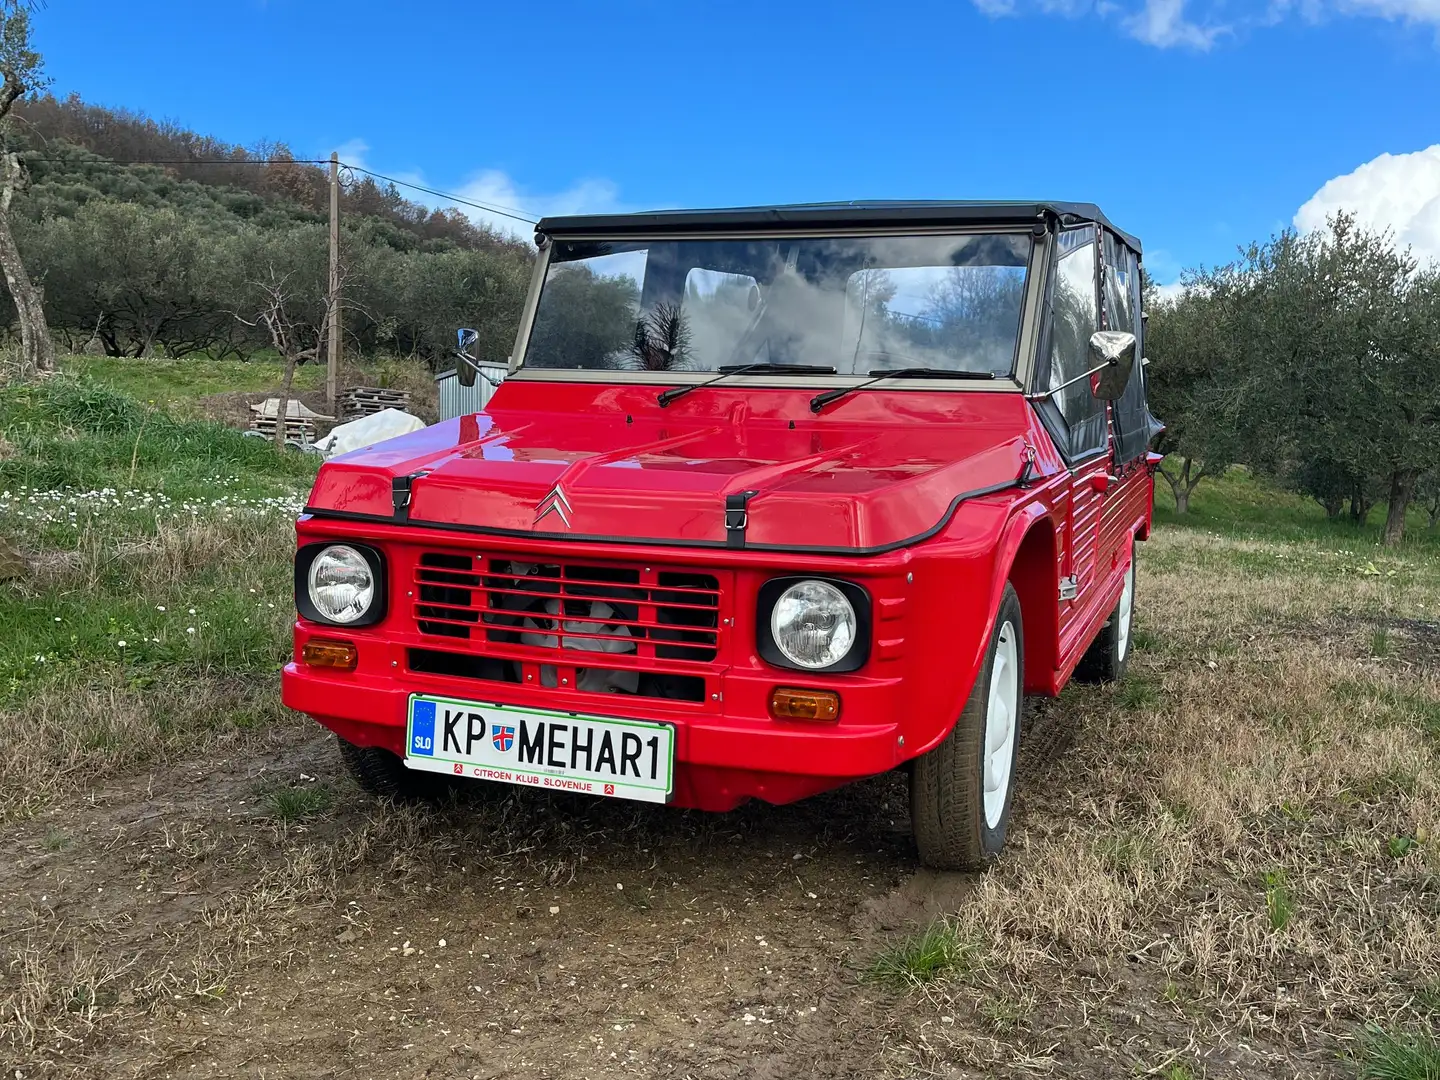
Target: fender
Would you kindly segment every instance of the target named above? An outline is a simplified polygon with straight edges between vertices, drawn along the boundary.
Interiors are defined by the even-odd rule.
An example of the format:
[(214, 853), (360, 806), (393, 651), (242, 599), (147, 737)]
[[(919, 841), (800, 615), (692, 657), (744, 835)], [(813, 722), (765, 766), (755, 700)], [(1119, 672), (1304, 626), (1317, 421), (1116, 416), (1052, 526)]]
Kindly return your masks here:
[[(972, 651), (960, 658), (965, 664), (958, 669), (967, 674), (955, 684), (954, 696), (949, 703), (946, 722), (930, 739), (919, 745), (908, 756), (915, 757), (927, 752), (948, 737), (973, 689), (992, 636), (1003, 592), (1021, 548), (1034, 529), (1052, 527), (1049, 522), (1050, 512), (1036, 489), (1014, 503), (995, 543), (982, 632), (976, 637)], [(1055, 656), (1059, 640), (1046, 640), (1044, 622), (1032, 618), (1025, 623), (1026, 686), (1035, 685), (1029, 674), (1031, 657), (1036, 655)], [(1058, 564), (1052, 559), (1038, 586), (1055, 602), (1058, 595)], [(1048, 684), (1054, 660), (1047, 665), (1042, 685)], [(1048, 634), (1053, 639), (1057, 637), (1056, 624), (1052, 617)], [(1031, 633), (1039, 635), (1032, 644)]]

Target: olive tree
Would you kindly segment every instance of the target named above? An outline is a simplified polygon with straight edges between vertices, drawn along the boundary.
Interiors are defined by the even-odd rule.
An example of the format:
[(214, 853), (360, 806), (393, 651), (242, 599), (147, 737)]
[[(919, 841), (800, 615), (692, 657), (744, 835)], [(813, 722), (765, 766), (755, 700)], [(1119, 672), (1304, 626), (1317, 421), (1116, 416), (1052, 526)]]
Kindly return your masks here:
[(0, 0), (0, 142), (0, 248), (0, 264), (16, 310), (22, 337), (22, 366), (47, 373), (55, 369), (55, 353), (44, 311), (43, 292), (30, 278), (11, 229), (11, 210), (15, 194), (26, 186), (27, 175), (18, 155), (4, 139), (12, 109), (18, 100), (43, 88), (47, 83), (40, 54), (30, 46), (30, 4), (24, 0)]
[(1417, 274), (1415, 259), (1396, 248), (1392, 235), (1361, 229), (1349, 215), (1337, 214), (1322, 229), (1303, 236), (1289, 230), (1245, 250), (1235, 263), (1195, 276), (1195, 285), (1216, 315), (1212, 333), (1223, 346), (1223, 377), (1207, 391), (1209, 417), (1253, 467), (1277, 475), (1317, 498), (1333, 517), (1348, 497), (1354, 517), (1363, 521), (1371, 501), (1382, 492), (1387, 501), (1386, 544), (1399, 543), (1417, 480), (1433, 464), (1440, 439), (1440, 380), (1436, 380), (1437, 289), (1434, 273)]
[(1146, 381), (1151, 408), (1167, 427), (1154, 446), (1168, 458), (1158, 472), (1170, 487), (1177, 515), (1188, 514), (1192, 493), (1203, 480), (1221, 475), (1239, 457), (1234, 424), (1223, 415), (1224, 388), (1233, 354), (1223, 302), (1193, 278), (1178, 295), (1163, 298), (1152, 291), (1147, 298), (1146, 352), (1151, 364)]

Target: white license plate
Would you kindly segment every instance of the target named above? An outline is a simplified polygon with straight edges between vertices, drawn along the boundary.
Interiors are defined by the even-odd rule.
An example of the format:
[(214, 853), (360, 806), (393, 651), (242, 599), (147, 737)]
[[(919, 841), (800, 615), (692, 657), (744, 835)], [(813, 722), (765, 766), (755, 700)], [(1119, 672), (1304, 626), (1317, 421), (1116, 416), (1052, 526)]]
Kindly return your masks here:
[(405, 764), (408, 768), (526, 786), (661, 803), (668, 801), (673, 785), (673, 728), (669, 725), (476, 702), (431, 695), (411, 694), (408, 706)]

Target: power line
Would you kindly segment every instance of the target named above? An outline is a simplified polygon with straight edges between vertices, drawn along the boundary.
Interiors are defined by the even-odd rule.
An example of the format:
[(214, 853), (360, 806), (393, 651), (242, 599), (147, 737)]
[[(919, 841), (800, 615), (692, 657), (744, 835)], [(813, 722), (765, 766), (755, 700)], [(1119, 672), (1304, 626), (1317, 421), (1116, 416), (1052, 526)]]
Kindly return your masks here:
[(466, 199), (462, 197), (388, 176), (362, 168), (342, 163), (342, 166), (354, 172), (362, 173), (371, 177), (424, 192), (440, 198), (497, 214), (533, 225), (537, 223), (537, 219), (526, 215), (524, 211), (492, 204), (486, 204)]
[[(324, 166), (329, 164), (329, 159), (259, 158), (235, 159), (220, 158), (210, 159), (140, 159), (126, 160), (99, 158), (84, 160), (60, 156), (42, 156), (26, 153), (26, 160), (83, 165), (114, 166), (147, 165), (183, 166), (188, 165), (266, 165), (287, 164)], [(422, 192), (455, 203), (533, 225), (537, 223), (537, 219), (514, 207), (484, 203), (342, 162), (342, 167), (354, 173), (358, 173), (399, 186)]]

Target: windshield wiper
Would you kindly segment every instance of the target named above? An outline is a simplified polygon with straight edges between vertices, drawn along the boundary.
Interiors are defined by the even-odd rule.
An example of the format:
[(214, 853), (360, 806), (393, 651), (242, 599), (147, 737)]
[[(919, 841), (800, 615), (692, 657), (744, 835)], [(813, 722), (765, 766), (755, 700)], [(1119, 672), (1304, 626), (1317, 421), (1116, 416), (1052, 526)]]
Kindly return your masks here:
[(972, 380), (992, 380), (997, 376), (992, 372), (934, 368), (930, 367), (911, 367), (899, 369), (871, 369), (868, 373), (869, 379), (854, 386), (839, 388), (816, 395), (810, 402), (811, 411), (817, 413), (826, 405), (852, 392), (888, 379), (925, 378)]
[(837, 370), (834, 366), (787, 363), (758, 362), (744, 365), (725, 365), (718, 368), (719, 374), (714, 378), (701, 383), (670, 388), (657, 395), (657, 403), (663, 408), (673, 401), (695, 390), (709, 386), (731, 376), (752, 373), (783, 374), (836, 374)]

